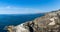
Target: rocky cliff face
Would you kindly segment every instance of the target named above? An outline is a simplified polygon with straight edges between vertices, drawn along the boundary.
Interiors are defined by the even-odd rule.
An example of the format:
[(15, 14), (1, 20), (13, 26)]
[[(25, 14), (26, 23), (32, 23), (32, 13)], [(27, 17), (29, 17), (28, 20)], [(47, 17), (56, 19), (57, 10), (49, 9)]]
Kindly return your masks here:
[[(60, 11), (59, 10), (57, 11), (46, 13), (45, 16), (39, 17), (32, 21), (29, 21), (25, 23), (22, 23), (22, 24), (13, 27), (13, 29), (11, 29), (12, 27), (8, 26), (8, 28), (10, 28), (8, 29), (9, 31), (11, 31), (11, 32), (13, 31), (13, 32), (60, 32)], [(9, 29), (10, 29), (10, 30)]]

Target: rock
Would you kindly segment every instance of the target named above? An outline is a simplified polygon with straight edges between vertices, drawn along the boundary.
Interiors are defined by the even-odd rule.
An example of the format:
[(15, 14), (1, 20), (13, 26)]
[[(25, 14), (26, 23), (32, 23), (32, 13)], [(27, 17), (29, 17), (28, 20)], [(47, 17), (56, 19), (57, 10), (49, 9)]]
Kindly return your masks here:
[[(13, 31), (15, 29), (15, 32), (60, 32), (60, 11), (58, 10), (59, 11), (50, 12), (45, 14), (45, 16), (39, 17), (35, 19), (32, 21), (28, 21), (19, 25), (13, 27), (15, 28), (10, 31)], [(11, 28), (10, 27), (10, 29), (11, 29)]]

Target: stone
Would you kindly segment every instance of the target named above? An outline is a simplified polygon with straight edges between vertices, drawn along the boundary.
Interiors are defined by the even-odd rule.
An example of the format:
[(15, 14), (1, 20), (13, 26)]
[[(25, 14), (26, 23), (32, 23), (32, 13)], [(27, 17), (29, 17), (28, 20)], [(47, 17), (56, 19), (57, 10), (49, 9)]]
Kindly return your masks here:
[[(12, 27), (15, 28), (10, 31), (13, 31), (15, 29), (15, 32), (60, 32), (60, 11), (53, 11), (55, 12), (50, 12), (45, 14), (45, 16), (39, 17), (31, 21), (28, 21), (19, 25), (15, 26)], [(8, 27), (9, 27), (9, 26), (8, 25)], [(10, 29), (11, 29), (11, 28), (10, 27)]]

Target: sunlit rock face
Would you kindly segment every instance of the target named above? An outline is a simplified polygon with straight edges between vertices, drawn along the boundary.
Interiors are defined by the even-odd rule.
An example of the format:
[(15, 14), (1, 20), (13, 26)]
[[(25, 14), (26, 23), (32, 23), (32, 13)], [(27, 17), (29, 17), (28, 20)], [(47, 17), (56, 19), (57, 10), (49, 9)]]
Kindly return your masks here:
[(22, 25), (24, 24), (21, 24), (15, 27), (16, 31), (17, 32), (30, 32)]
[(29, 30), (25, 28), (23, 22), (22, 24), (15, 26), (8, 26), (8, 31), (11, 32), (29, 32)]
[(51, 18), (50, 21), (53, 21), (47, 25), (55, 25), (56, 24), (54, 19), (58, 19), (55, 17), (53, 18)]
[(9, 31), (20, 32), (60, 32), (60, 11), (56, 11), (54, 12), (50, 12), (45, 14), (47, 15), (40, 17), (39, 17), (31, 21), (28, 21), (19, 25), (15, 26), (14, 27), (12, 30)]

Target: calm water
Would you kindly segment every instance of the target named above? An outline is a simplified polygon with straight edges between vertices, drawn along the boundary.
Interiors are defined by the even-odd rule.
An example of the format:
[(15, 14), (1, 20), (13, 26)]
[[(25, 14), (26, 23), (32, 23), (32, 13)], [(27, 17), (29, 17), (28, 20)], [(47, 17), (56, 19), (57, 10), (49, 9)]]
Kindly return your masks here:
[(38, 17), (40, 17), (44, 15), (45, 14), (9, 14), (11, 15), (4, 14), (2, 15), (1, 13), (0, 18), (0, 32), (6, 32), (4, 29), (5, 26), (12, 25), (16, 25), (26, 22), (26, 21), (30, 21)]

